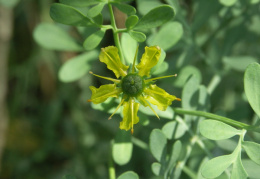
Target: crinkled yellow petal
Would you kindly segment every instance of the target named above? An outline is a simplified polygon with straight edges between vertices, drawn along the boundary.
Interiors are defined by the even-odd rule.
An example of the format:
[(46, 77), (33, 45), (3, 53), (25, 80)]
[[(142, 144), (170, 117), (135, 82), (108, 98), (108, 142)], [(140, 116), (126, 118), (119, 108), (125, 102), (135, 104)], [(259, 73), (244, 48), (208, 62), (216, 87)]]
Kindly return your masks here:
[(115, 74), (118, 79), (121, 76), (126, 76), (127, 74), (127, 68), (128, 70), (129, 66), (124, 65), (120, 60), (117, 47), (111, 46), (107, 46), (109, 47), (103, 48), (102, 47), (101, 52), (99, 56), (100, 61), (105, 63), (106, 64), (108, 69), (112, 70)]
[(145, 51), (143, 55), (142, 56), (140, 63), (136, 66), (139, 71), (138, 74), (141, 76), (145, 76), (149, 77), (150, 76), (150, 72), (151, 68), (155, 66), (158, 62), (161, 54), (161, 50), (160, 47), (156, 46), (152, 46), (150, 47), (145, 47)]
[(128, 99), (130, 100), (124, 102), (123, 115), (123, 119), (120, 123), (120, 129), (122, 129), (127, 130), (132, 129), (132, 133), (133, 131), (133, 125), (138, 123), (139, 121), (139, 116), (138, 118), (137, 114), (139, 107), (140, 104), (136, 102), (135, 102), (133, 98)]
[(163, 89), (158, 87), (155, 85), (151, 85), (147, 88), (145, 88), (144, 92), (146, 95), (146, 99), (151, 103), (155, 105), (157, 105), (158, 109), (163, 111), (166, 110), (167, 107), (173, 103), (171, 102), (179, 98), (176, 98), (178, 97), (169, 94), (164, 90)]
[(107, 98), (112, 97), (119, 97), (119, 95), (122, 91), (122, 89), (121, 88), (117, 88), (115, 84), (106, 84), (108, 85), (103, 85), (98, 88), (96, 88), (93, 86), (91, 86), (89, 87), (92, 92), (91, 100), (88, 101), (95, 103), (93, 104), (98, 104), (104, 102)]

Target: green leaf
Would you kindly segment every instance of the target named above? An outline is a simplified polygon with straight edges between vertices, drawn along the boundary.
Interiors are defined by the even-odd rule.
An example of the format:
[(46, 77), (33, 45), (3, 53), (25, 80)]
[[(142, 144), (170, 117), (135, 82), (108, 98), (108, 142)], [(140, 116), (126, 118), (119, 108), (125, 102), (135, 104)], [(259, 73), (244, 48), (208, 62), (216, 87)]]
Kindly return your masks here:
[(260, 144), (259, 144), (252, 142), (248, 141), (244, 141), (243, 143), (242, 141), (242, 146), (245, 150), (250, 159), (252, 160), (259, 165), (260, 165)]
[(150, 136), (149, 147), (150, 145), (150, 150), (152, 154), (159, 162), (164, 160), (166, 156), (166, 149), (167, 139), (165, 135), (159, 129), (155, 129), (151, 132)]
[(242, 164), (241, 157), (241, 155), (239, 155), (233, 164), (232, 174), (231, 175), (231, 179), (246, 179), (248, 175), (244, 168)]
[(91, 66), (89, 63), (90, 62), (94, 60), (98, 57), (98, 55), (97, 51), (90, 51), (92, 52), (85, 53), (75, 57), (71, 59), (64, 64), (62, 66), (60, 70), (59, 71), (59, 79), (64, 82), (71, 82), (79, 79), (82, 77), (90, 70)]
[(102, 11), (106, 3), (100, 3), (96, 5), (95, 6), (88, 10), (88, 16), (91, 17), (95, 17), (99, 15)]
[(127, 4), (117, 3), (112, 3), (112, 5), (116, 7), (122, 12), (128, 15), (129, 16), (134, 15), (136, 13), (136, 9), (132, 6)]
[(83, 51), (83, 49), (81, 45), (80, 45), (70, 36), (62, 29), (56, 25), (52, 24), (45, 23), (41, 23), (34, 29), (33, 36), (36, 42), (41, 46), (47, 49), (54, 50), (74, 51)]
[(232, 164), (235, 159), (236, 155), (232, 155), (232, 154), (230, 155), (225, 155), (214, 158), (204, 163), (201, 170), (201, 174), (206, 178), (215, 178), (222, 174), (224, 171), (225, 170)]
[(14, 7), (18, 4), (20, 0), (0, 0), (0, 5), (2, 5), (8, 8), (13, 8)]
[(216, 143), (219, 148), (224, 150), (227, 151), (231, 152), (235, 150), (237, 146), (237, 141), (232, 138), (228, 138), (230, 139), (220, 140), (216, 141)]
[(139, 177), (135, 172), (131, 171), (128, 171), (120, 175), (117, 179), (139, 179)]
[(80, 7), (85, 6), (89, 6), (94, 5), (100, 3), (100, 0), (60, 0), (61, 3), (66, 4), (72, 6), (76, 6)]
[(170, 158), (168, 162), (168, 166), (166, 171), (167, 173), (171, 171), (174, 167), (176, 165), (177, 161), (180, 157), (180, 155), (182, 151), (182, 145), (181, 141), (177, 140), (173, 145)]
[(260, 0), (251, 0), (250, 2), (251, 4), (255, 4), (259, 3)]
[(133, 63), (136, 51), (136, 50), (138, 46), (137, 42), (127, 33), (123, 33), (121, 37), (121, 41), (122, 49), (125, 59), (129, 65), (130, 64)]
[(133, 145), (131, 141), (131, 134), (128, 132), (122, 130), (118, 130), (118, 131), (115, 138), (112, 149), (112, 155), (115, 162), (120, 165), (124, 165), (128, 163), (130, 160), (132, 156), (132, 153)]
[(146, 14), (151, 10), (154, 8), (159, 7), (157, 6), (163, 5), (162, 3), (157, 0), (137, 0), (137, 4), (138, 12), (140, 12), (141, 15), (145, 15)]
[(253, 109), (256, 114), (260, 117), (260, 80), (260, 65), (257, 63), (251, 63), (247, 68), (244, 75), (244, 86), (246, 95), (248, 99), (249, 103)]
[(238, 0), (219, 0), (220, 3), (225, 6), (230, 6), (234, 5), (237, 1)]
[(101, 25), (103, 24), (103, 17), (101, 13), (96, 16), (92, 18), (96, 24)]
[(160, 174), (161, 168), (161, 164), (157, 162), (154, 162), (151, 167), (153, 173), (157, 176), (161, 175)]
[(141, 32), (134, 31), (130, 30), (132, 31), (129, 31), (129, 35), (138, 42), (144, 42), (146, 39), (146, 35), (145, 34)]
[(230, 138), (241, 133), (240, 131), (231, 126), (219, 121), (213, 120), (205, 120), (200, 123), (200, 131), (203, 136), (209, 139), (214, 140), (221, 140)]
[(166, 51), (176, 44), (181, 38), (183, 34), (183, 29), (182, 24), (181, 24), (178, 22), (169, 22), (161, 27), (159, 31), (149, 39), (148, 40), (148, 44), (149, 46), (153, 45), (157, 45), (159, 46)]
[(70, 6), (62, 4), (56, 3), (55, 3), (51, 6), (50, 11), (50, 15), (53, 20), (60, 23), (68, 25), (79, 26), (94, 26), (94, 25), (88, 17), (84, 16), (81, 12), (74, 8)]
[(223, 58), (223, 62), (224, 62), (226, 66), (237, 71), (244, 72), (246, 68), (250, 63), (257, 62), (257, 59), (253, 58), (255, 57), (247, 56), (236, 56), (238, 57), (233, 56), (231, 57), (225, 57)]
[(249, 159), (244, 159), (242, 160), (243, 164), (244, 167), (247, 172), (250, 179), (255, 179), (259, 178), (259, 176), (260, 166), (251, 160)]
[(144, 29), (148, 29), (152, 28), (157, 27), (169, 21), (174, 17), (175, 13), (172, 7), (167, 5), (164, 5), (157, 7), (153, 9), (150, 11), (140, 19), (138, 23), (135, 27), (134, 29), (142, 30)]
[(172, 121), (167, 123), (163, 126), (162, 130), (165, 135), (169, 140), (173, 139), (177, 139), (183, 136), (187, 130), (187, 128), (184, 124), (180, 123), (177, 123), (176, 121)]
[[(169, 67), (169, 64), (166, 62), (162, 62), (162, 64), (161, 65), (156, 65), (156, 67), (158, 66), (158, 68), (154, 68), (153, 67), (151, 71), (152, 75), (159, 75), (167, 71)], [(156, 70), (153, 70), (154, 69)]]
[(104, 36), (106, 31), (105, 29), (100, 29), (102, 30), (97, 31), (92, 34), (85, 40), (83, 45), (86, 50), (91, 50), (95, 48), (99, 45), (102, 40)]
[(183, 87), (188, 78), (192, 75), (193, 77), (194, 75), (197, 80), (198, 80), (198, 84), (200, 84), (202, 80), (202, 76), (200, 72), (197, 67), (191, 66), (186, 66), (182, 68), (180, 72), (179, 72), (177, 77), (173, 84), (175, 85), (173, 86), (179, 87)]
[(198, 101), (199, 97), (198, 94), (199, 84), (199, 80), (197, 76), (192, 75), (190, 79), (188, 80), (183, 89), (182, 96), (182, 107), (187, 109), (196, 110), (198, 106)]
[(134, 15), (130, 16), (126, 19), (125, 25), (128, 30), (133, 29), (131, 28), (135, 28), (134, 27), (138, 22), (139, 19), (138, 16)]

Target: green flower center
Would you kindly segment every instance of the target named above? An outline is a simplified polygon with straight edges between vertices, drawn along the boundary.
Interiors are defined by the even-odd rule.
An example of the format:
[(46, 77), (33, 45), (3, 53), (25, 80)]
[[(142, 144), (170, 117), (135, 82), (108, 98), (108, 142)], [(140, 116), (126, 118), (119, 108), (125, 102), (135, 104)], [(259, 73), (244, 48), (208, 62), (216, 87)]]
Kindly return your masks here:
[(130, 74), (126, 75), (122, 80), (122, 82), (121, 84), (123, 92), (128, 95), (131, 96), (135, 97), (139, 95), (143, 92), (144, 86), (145, 86), (144, 81), (142, 77), (136, 74)]

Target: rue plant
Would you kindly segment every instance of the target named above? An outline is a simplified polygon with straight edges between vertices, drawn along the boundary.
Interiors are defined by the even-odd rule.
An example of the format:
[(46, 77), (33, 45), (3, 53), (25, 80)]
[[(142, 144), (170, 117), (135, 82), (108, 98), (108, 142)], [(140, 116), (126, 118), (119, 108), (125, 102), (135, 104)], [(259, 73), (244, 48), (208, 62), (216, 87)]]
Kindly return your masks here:
[[(132, 157), (133, 145), (137, 146), (153, 155), (155, 161), (151, 165), (153, 174), (165, 178), (175, 179), (185, 177), (194, 178), (215, 178), (221, 175), (233, 179), (244, 179), (248, 177), (250, 170), (246, 170), (244, 160), (243, 149), (253, 162), (260, 165), (260, 145), (256, 141), (257, 137), (250, 138), (255, 133), (260, 133), (259, 123), (260, 111), (260, 66), (257, 62), (246, 67), (249, 63), (247, 58), (226, 57), (229, 45), (233, 45), (234, 39), (240, 39), (241, 35), (229, 31), (235, 27), (226, 25), (231, 21), (233, 25), (245, 22), (249, 16), (245, 11), (252, 8), (252, 3), (244, 2), (240, 12), (238, 6), (234, 6), (235, 10), (224, 7), (218, 17), (214, 16), (220, 8), (217, 1), (199, 1), (194, 6), (198, 15), (194, 14), (198, 19), (190, 28), (189, 21), (190, 17), (185, 17), (186, 13), (177, 2), (169, 0), (164, 1), (167, 5), (155, 0), (157, 4), (147, 9), (142, 3), (150, 7), (149, 1), (138, 0), (137, 6), (143, 6), (137, 14), (136, 9), (125, 0), (61, 0), (61, 3), (56, 3), (51, 6), (50, 14), (53, 20), (63, 24), (80, 27), (78, 31), (82, 33), (81, 27), (96, 29), (86, 36), (83, 32), (83, 44), (76, 43), (74, 39), (63, 34), (55, 27), (48, 25), (41, 25), (36, 29), (35, 36), (39, 44), (46, 47), (56, 45), (43, 38), (47, 28), (54, 34), (65, 36), (56, 47), (56, 50), (70, 50), (84, 53), (63, 64), (59, 73), (60, 79), (65, 82), (79, 80), (92, 68), (86, 64), (99, 58), (115, 74), (116, 78), (105, 77), (89, 72), (96, 76), (113, 82), (113, 84), (102, 85), (98, 88), (91, 86), (92, 95), (89, 101), (95, 104), (104, 103), (109, 97), (122, 99), (109, 119), (123, 106), (123, 119), (120, 125), (121, 129), (133, 131), (134, 125), (140, 120), (137, 114), (138, 110), (142, 112), (142, 117), (147, 118), (153, 112), (159, 119), (158, 112), (151, 106), (155, 105), (160, 110), (168, 112), (163, 117), (170, 119), (171, 121), (160, 120), (163, 124), (159, 127), (154, 125), (149, 135), (149, 142), (140, 136), (132, 136), (119, 129), (116, 136), (112, 142), (111, 159), (109, 163), (109, 179), (116, 179), (116, 172), (114, 162), (120, 166), (129, 163)], [(222, 91), (222, 88), (217, 88), (224, 76), (229, 73), (231, 68), (243, 73), (246, 68), (244, 80), (245, 93), (249, 103), (256, 114), (254, 123), (248, 124), (216, 114), (209, 112), (214, 110), (209, 108), (210, 98), (218, 90)], [(180, 108), (170, 107), (173, 100), (181, 100), (153, 84), (158, 79), (172, 77), (176, 75), (151, 78), (154, 67), (158, 70), (156, 75), (168, 72), (169, 64), (164, 61), (166, 50), (175, 51), (166, 59), (172, 62), (177, 58), (177, 63), (169, 63), (178, 66), (184, 80), (174, 83), (174, 85), (182, 88), (182, 103)], [(205, 140), (207, 139), (219, 141), (233, 137), (238, 135), (237, 143), (231, 150), (229, 145), (225, 145), (231, 152), (230, 154), (217, 156), (213, 149), (216, 145)], [(119, 29), (116, 24), (113, 7), (117, 8), (126, 15), (125, 28)], [(201, 71), (193, 66), (184, 66), (191, 61), (200, 62), (197, 66), (207, 67), (207, 79), (202, 82), (209, 81), (208, 85), (201, 84)], [(112, 31), (115, 46), (101, 47), (107, 30)], [(216, 17), (209, 22), (218, 22), (210, 27), (203, 28), (202, 36), (197, 30), (212, 16)], [(137, 42), (146, 47), (143, 55), (137, 65)], [(127, 171), (117, 178), (123, 179), (131, 177), (135, 179), (139, 178), (137, 172)], [(106, 12), (110, 15), (110, 24), (103, 24), (103, 15), (104, 7), (108, 7)], [(229, 39), (228, 48), (220, 48), (217, 44), (223, 44)], [(213, 66), (224, 67), (225, 73), (219, 71)], [(175, 44), (182, 39), (180, 45), (186, 50), (179, 50), (180, 47)], [(141, 105), (150, 108), (152, 112), (141, 109)], [(204, 36), (206, 28), (208, 32), (213, 29), (208, 37)], [(176, 8), (179, 15), (173, 20)], [(226, 53), (224, 57), (219, 57), (222, 50)], [(240, 31), (244, 24), (239, 25), (237, 31)], [(211, 43), (215, 45), (205, 51)], [(218, 41), (214, 37), (221, 38), (225, 38)], [(67, 43), (61, 43), (64, 38)], [(121, 41), (118, 34), (122, 34)], [(134, 57), (129, 61), (129, 56)], [(233, 170), (228, 170), (231, 165)], [(232, 1), (229, 6), (236, 1)], [(169, 85), (173, 84), (170, 80)], [(232, 144), (229, 140), (228, 144)]]

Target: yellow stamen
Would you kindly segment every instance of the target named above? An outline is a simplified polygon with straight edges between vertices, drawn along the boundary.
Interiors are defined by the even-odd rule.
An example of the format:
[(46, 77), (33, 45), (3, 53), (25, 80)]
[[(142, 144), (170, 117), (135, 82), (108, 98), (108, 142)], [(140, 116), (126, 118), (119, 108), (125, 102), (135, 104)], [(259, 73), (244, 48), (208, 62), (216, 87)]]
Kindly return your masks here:
[(176, 98), (177, 101), (181, 101), (181, 99), (180, 98)]
[(137, 47), (134, 59), (132, 67), (132, 73), (136, 72), (135, 71), (135, 64), (138, 52), (139, 45), (137, 45)]
[(126, 96), (124, 96), (119, 104), (115, 110), (112, 114), (108, 119), (109, 121), (112, 117), (117, 111), (121, 106), (125, 100), (126, 98)]
[(116, 83), (120, 83), (120, 80), (115, 79), (108, 77), (106, 77), (94, 74), (92, 71), (89, 71), (89, 73), (97, 77), (102, 78), (107, 80), (112, 81)]
[(166, 76), (158, 77), (145, 80), (144, 79), (145, 83), (159, 79), (167, 78), (171, 77), (175, 77), (178, 75), (176, 74), (172, 75), (170, 75)]

